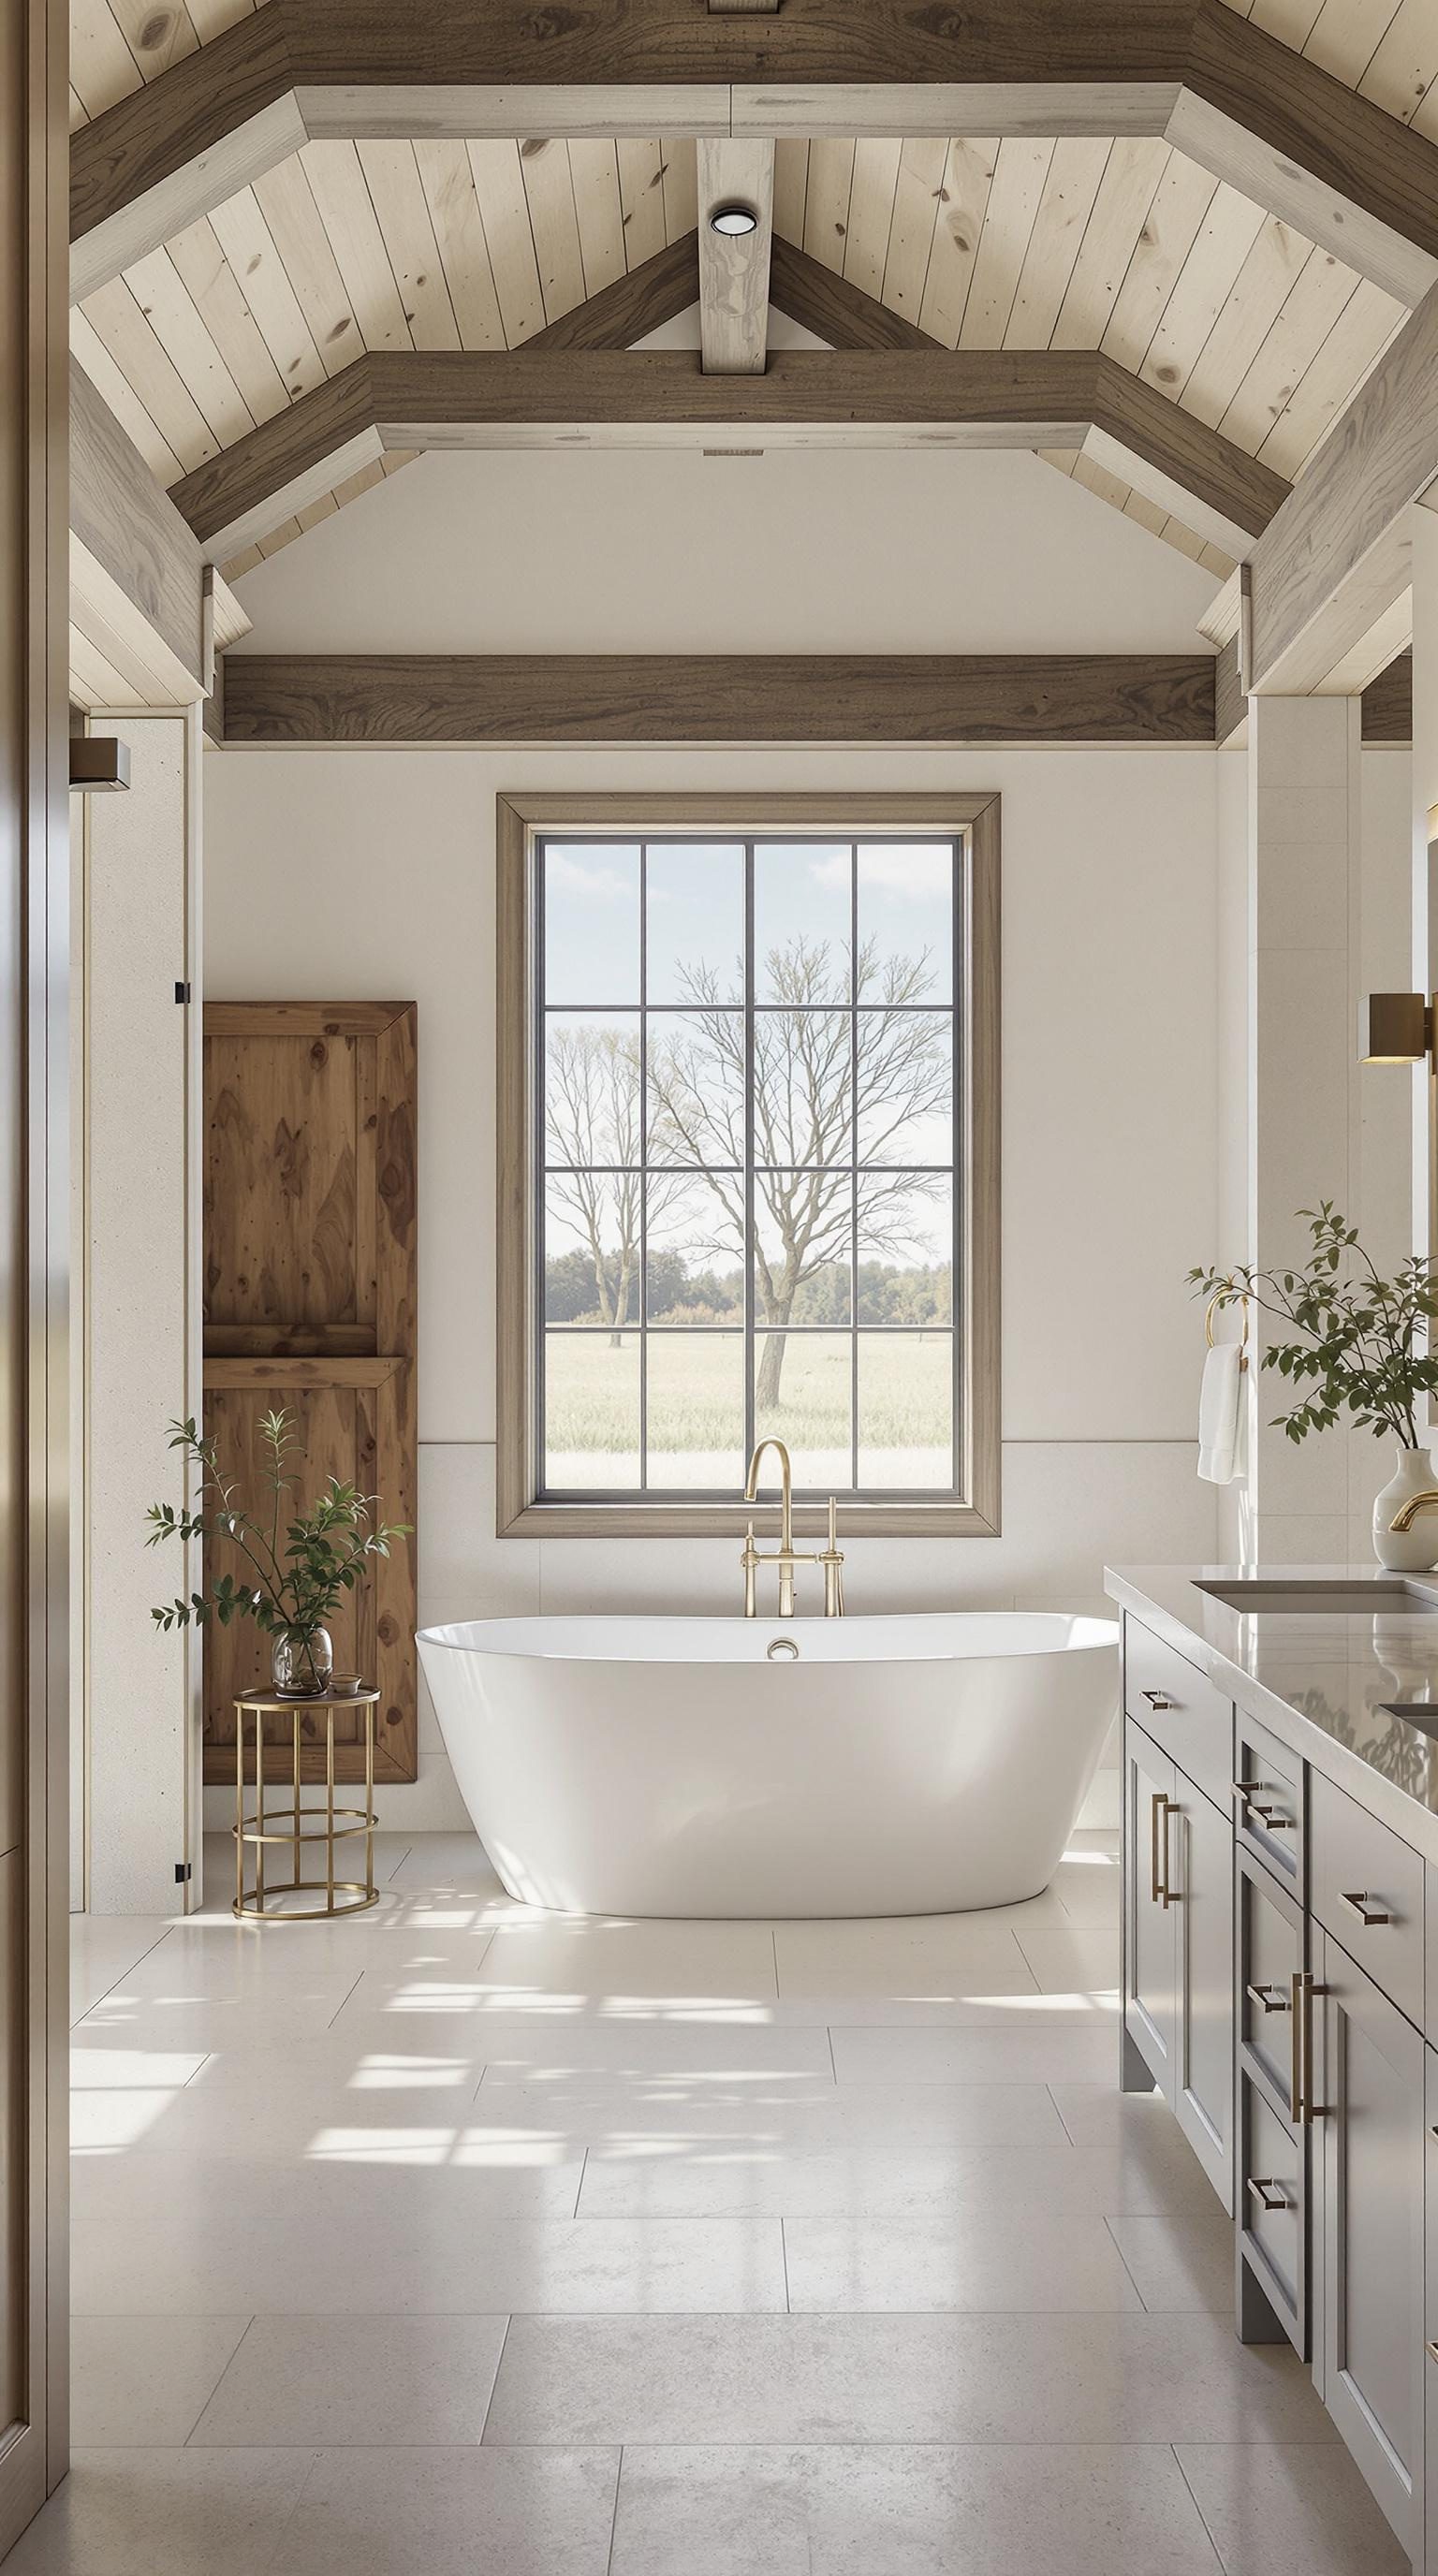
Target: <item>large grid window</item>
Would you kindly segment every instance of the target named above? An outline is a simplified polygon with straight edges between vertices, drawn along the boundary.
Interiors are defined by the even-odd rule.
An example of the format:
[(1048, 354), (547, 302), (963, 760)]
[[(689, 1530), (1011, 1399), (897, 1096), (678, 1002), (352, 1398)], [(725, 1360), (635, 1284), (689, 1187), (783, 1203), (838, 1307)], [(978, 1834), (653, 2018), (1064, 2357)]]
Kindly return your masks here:
[(531, 873), (532, 1493), (534, 1501), (734, 1502), (755, 1440), (776, 1433), (790, 1446), (797, 1490), (883, 1503), (961, 1498), (971, 1427), (966, 1421), (970, 928), (968, 830), (899, 832), (538, 830)]

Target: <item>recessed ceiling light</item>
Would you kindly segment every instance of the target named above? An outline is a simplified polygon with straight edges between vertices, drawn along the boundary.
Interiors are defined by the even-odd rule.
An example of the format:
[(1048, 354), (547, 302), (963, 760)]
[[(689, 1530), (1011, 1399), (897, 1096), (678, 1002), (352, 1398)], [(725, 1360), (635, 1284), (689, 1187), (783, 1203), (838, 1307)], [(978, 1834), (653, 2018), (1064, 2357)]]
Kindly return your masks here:
[(715, 232), (726, 237), (738, 237), (753, 233), (758, 227), (758, 214), (749, 206), (735, 203), (722, 205), (711, 212), (709, 219), (710, 228)]

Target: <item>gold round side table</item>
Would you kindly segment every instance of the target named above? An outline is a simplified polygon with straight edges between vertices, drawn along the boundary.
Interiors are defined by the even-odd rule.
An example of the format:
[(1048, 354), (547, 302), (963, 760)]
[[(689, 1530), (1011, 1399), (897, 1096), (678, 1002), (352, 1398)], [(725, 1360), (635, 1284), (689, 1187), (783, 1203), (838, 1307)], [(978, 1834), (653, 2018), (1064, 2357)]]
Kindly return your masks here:
[[(236, 1916), (256, 1920), (312, 1920), (366, 1910), (377, 1903), (373, 1858), (375, 1709), (381, 1694), (374, 1688), (296, 1700), (254, 1690), (236, 1697), (236, 1892), (233, 1907)], [(363, 1807), (335, 1805), (335, 1712), (363, 1711), (365, 1770)], [(274, 1715), (292, 1718), (293, 1806), (266, 1810), (264, 1721)], [(301, 1719), (322, 1712), (325, 1719), (324, 1804), (301, 1804)], [(365, 1841), (365, 1880), (336, 1879), (336, 1844), (363, 1834)], [(292, 1875), (288, 1881), (266, 1883), (266, 1852), (279, 1844), (289, 1849)], [(246, 1722), (253, 1721), (256, 1799), (252, 1814), (245, 1809)], [(325, 1844), (324, 1880), (305, 1878), (302, 1866), (304, 1845)], [(306, 1892), (323, 1893), (324, 1903), (290, 1907), (275, 1900)], [(248, 1891), (245, 1884), (246, 1847), (255, 1850), (255, 1883)]]

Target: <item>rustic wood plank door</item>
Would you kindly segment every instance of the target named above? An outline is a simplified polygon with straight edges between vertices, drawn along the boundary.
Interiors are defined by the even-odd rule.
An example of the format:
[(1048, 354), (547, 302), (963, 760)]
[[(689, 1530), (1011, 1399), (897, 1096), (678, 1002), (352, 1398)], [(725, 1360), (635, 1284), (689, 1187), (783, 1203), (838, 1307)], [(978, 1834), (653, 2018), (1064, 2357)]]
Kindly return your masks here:
[[(294, 1469), (305, 1501), (333, 1475), (379, 1495), (384, 1520), (416, 1522), (416, 1011), (413, 1003), (209, 1003), (204, 1010), (205, 1421), (223, 1463), (256, 1495), (260, 1417), (281, 1405), (297, 1418), (303, 1440)], [(417, 1766), (416, 1539), (411, 1537), (346, 1602), (333, 1624), (337, 1670), (355, 1670), (378, 1684), (375, 1779), (413, 1781)], [(234, 1780), (234, 1695), (265, 1672), (268, 1644), (247, 1624), (206, 1631), (205, 1779)], [(358, 1722), (337, 1725), (337, 1778), (364, 1777)], [(323, 1777), (323, 1734), (301, 1716), (301, 1777)], [(289, 1768), (289, 1718), (274, 1728), (274, 1777)], [(237, 1551), (215, 1542), (211, 1570), (243, 1570)]]

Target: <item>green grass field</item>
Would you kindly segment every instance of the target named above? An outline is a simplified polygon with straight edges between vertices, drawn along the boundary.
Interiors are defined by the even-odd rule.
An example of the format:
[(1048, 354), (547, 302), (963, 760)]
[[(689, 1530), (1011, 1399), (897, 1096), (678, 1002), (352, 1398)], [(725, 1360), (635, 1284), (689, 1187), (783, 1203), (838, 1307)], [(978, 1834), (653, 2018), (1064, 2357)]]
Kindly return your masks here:
[[(740, 1338), (677, 1333), (651, 1336), (648, 1397), (649, 1483), (685, 1487), (738, 1485), (743, 1479), (743, 1358)], [(626, 1334), (617, 1350), (606, 1333), (547, 1335), (545, 1360), (547, 1481), (551, 1486), (621, 1487), (637, 1480), (639, 1434), (639, 1336)], [(951, 1343), (947, 1332), (909, 1336), (859, 1335), (860, 1473), (865, 1484), (942, 1487), (951, 1481)], [(774, 1433), (789, 1444), (799, 1482), (840, 1485), (850, 1483), (851, 1349), (847, 1334), (789, 1337), (777, 1405), (756, 1421), (758, 1434)]]

